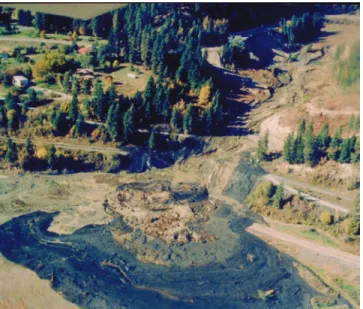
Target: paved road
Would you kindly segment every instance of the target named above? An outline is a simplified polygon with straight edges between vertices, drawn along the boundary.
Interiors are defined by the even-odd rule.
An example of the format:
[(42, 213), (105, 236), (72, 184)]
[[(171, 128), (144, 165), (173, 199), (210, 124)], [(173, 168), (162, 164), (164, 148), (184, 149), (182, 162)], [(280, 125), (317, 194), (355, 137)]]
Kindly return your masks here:
[(340, 260), (345, 263), (347, 263), (359, 269), (360, 269), (360, 256), (358, 256), (342, 251), (332, 248), (318, 245), (310, 241), (292, 236), (275, 230), (274, 229), (259, 223), (254, 223), (246, 229), (246, 231), (256, 235), (261, 234), (267, 235), (269, 237), (291, 243), (317, 253), (323, 256), (332, 257)]
[[(116, 148), (100, 146), (94, 146), (78, 145), (67, 143), (54, 142), (42, 141), (34, 141), (33, 139), (33, 143), (37, 145), (53, 145), (57, 148), (70, 149), (75, 150), (79, 150), (89, 152), (113, 153), (118, 153), (122, 155), (127, 156), (128, 152), (124, 150)], [(12, 141), (19, 144), (23, 144), (25, 143), (25, 139), (13, 138), (12, 137)], [(8, 138), (6, 137), (0, 137), (0, 139), (5, 140)]]
[[(334, 210), (344, 213), (349, 213), (349, 210), (345, 208), (335, 204), (328, 202), (305, 193), (301, 193), (301, 195), (306, 201), (315, 203), (316, 204), (333, 209)], [(290, 186), (285, 183), (290, 181), (290, 180), (286, 179), (286, 182), (284, 178), (274, 175), (269, 174), (264, 176), (264, 180), (265, 179), (276, 185), (283, 184), (285, 190), (290, 193), (295, 195), (298, 194), (298, 190), (297, 190)], [(315, 188), (315, 190), (320, 190), (326, 192), (324, 193), (329, 192), (319, 188), (309, 186), (305, 184), (303, 184), (313, 192), (313, 188)], [(330, 194), (334, 194), (331, 191)], [(296, 181), (296, 183), (300, 183), (298, 182)]]

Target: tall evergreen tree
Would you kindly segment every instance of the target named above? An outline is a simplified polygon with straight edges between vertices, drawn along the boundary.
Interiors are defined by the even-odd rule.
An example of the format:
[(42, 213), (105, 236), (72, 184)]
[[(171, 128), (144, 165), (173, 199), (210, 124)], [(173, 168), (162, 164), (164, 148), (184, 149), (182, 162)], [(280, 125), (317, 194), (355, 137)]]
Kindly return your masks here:
[(341, 151), (338, 160), (339, 163), (349, 163), (351, 159), (351, 155), (352, 151), (350, 139), (346, 139), (342, 141)]
[(183, 127), (184, 131), (188, 134), (192, 134), (194, 129), (193, 109), (193, 108), (192, 104), (189, 104), (187, 107), (183, 120)]
[(304, 162), (310, 166), (312, 166), (316, 164), (318, 160), (318, 156), (315, 138), (313, 134), (313, 128), (312, 123), (310, 123), (305, 133), (303, 141), (304, 143)]
[(12, 139), (8, 137), (6, 141), (6, 147), (5, 160), (9, 162), (14, 163), (17, 161), (18, 157), (16, 144), (12, 141)]
[(104, 115), (104, 94), (102, 84), (101, 82), (97, 82), (95, 85), (92, 96), (92, 104), (93, 104), (96, 117), (100, 120), (102, 120)]
[(325, 122), (317, 138), (317, 144), (323, 155), (325, 153), (329, 146), (330, 142), (329, 127), (328, 122)]
[(174, 131), (178, 133), (179, 133), (183, 126), (183, 117), (180, 111), (180, 110), (173, 106), (172, 113), (170, 124)]
[(150, 135), (148, 144), (150, 149), (153, 150), (156, 148), (156, 136), (155, 131), (153, 128), (151, 135)]
[(279, 184), (275, 193), (272, 199), (273, 199), (273, 206), (276, 208), (281, 209), (284, 197), (284, 191), (283, 184)]
[(295, 155), (294, 142), (294, 138), (293, 134), (289, 134), (285, 140), (283, 150), (283, 156), (286, 161), (291, 164), (295, 163)]
[(56, 150), (53, 144), (48, 148), (48, 149), (46, 157), (47, 162), (50, 169), (53, 169), (56, 162)]
[(77, 92), (74, 92), (72, 98), (69, 108), (68, 115), (72, 122), (75, 123), (78, 117), (79, 108), (78, 103), (78, 97), (76, 93)]
[(356, 163), (360, 162), (360, 138), (358, 137), (355, 142), (354, 147), (354, 151), (351, 156), (351, 161), (352, 163)]
[(134, 115), (135, 113), (134, 108), (134, 104), (131, 105), (131, 106), (126, 113), (125, 113), (123, 122), (124, 126), (124, 138), (126, 141), (130, 141), (131, 138), (135, 128), (135, 122)]
[(29, 158), (32, 158), (34, 155), (35, 151), (34, 146), (30, 138), (30, 136), (27, 136), (25, 143), (25, 147), (26, 153)]

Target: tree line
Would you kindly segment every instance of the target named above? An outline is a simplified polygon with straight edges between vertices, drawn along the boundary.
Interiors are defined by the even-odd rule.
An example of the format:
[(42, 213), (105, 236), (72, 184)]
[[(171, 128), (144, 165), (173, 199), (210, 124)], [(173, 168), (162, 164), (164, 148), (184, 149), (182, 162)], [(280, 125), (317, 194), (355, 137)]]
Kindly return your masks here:
[(296, 44), (301, 43), (305, 43), (310, 41), (316, 38), (320, 34), (322, 29), (324, 25), (324, 17), (320, 13), (316, 12), (312, 14), (310, 13), (304, 13), (299, 17), (295, 15), (292, 16), (291, 20), (283, 19), (281, 20), (280, 25), (281, 30), (287, 41), (289, 48), (294, 48)]
[(356, 163), (360, 162), (360, 141), (359, 137), (353, 136), (349, 138), (342, 139), (342, 127), (340, 127), (332, 137), (329, 133), (329, 126), (327, 122), (325, 122), (321, 130), (317, 136), (314, 136), (313, 131), (313, 125), (311, 122), (306, 128), (306, 121), (302, 120), (297, 130), (296, 134), (290, 133), (285, 140), (283, 148), (283, 156), (285, 160), (291, 164), (301, 164), (305, 163), (310, 166), (314, 166), (319, 162), (321, 158), (326, 157), (330, 160), (336, 161), (340, 163)]

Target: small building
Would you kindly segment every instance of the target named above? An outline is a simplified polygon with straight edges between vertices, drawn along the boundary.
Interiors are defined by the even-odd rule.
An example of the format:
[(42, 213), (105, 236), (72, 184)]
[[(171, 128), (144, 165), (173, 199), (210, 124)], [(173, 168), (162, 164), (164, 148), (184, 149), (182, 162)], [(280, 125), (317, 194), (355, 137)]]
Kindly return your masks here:
[(94, 71), (92, 69), (80, 68), (76, 70), (76, 74), (81, 75), (94, 75)]
[(126, 75), (130, 78), (137, 79), (137, 75), (134, 73), (129, 73)]
[(5, 53), (0, 53), (0, 59), (8, 59), (9, 57), (9, 55)]
[(13, 85), (19, 87), (25, 87), (29, 84), (29, 80), (26, 77), (18, 75), (17, 76), (13, 76)]

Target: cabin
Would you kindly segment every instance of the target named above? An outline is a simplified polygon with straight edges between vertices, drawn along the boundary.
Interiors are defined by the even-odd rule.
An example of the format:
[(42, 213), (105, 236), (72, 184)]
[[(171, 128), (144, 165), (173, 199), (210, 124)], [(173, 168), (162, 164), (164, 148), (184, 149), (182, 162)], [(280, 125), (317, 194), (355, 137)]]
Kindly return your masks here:
[(29, 81), (26, 77), (18, 75), (17, 76), (13, 76), (13, 85), (19, 87), (24, 87), (28, 86), (29, 82)]

